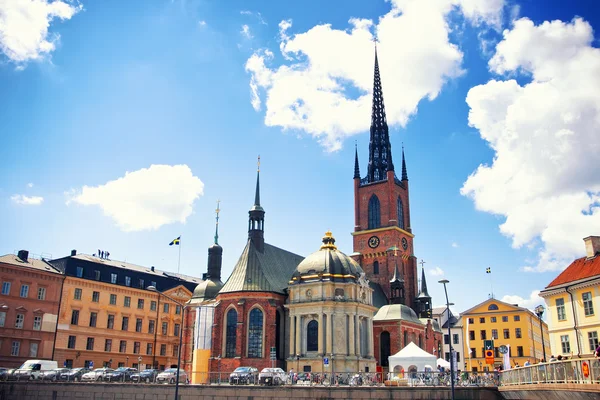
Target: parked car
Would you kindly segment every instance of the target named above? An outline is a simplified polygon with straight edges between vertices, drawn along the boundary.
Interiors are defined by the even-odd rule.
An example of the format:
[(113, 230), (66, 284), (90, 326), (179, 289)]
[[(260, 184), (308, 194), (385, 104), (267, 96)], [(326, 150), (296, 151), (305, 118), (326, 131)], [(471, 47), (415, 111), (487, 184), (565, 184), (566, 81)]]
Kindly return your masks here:
[(8, 380), (8, 373), (9, 369), (7, 368), (1, 368), (0, 366), (0, 381), (4, 381)]
[(41, 373), (46, 371), (53, 370), (58, 368), (56, 361), (44, 360), (27, 360), (14, 372), (14, 376), (15, 376), (17, 380), (31, 380), (38, 379)]
[(285, 384), (287, 380), (287, 376), (285, 372), (280, 368), (264, 368), (259, 375), (259, 383), (262, 385), (280, 385)]
[(46, 371), (41, 372), (38, 378), (44, 381), (50, 380), (51, 381), (55, 381), (59, 380), (61, 374), (63, 373), (67, 373), (70, 369), (66, 368), (57, 368), (57, 369)]
[(135, 373), (131, 375), (131, 380), (134, 382), (144, 382), (149, 383), (154, 382), (159, 372), (157, 369), (147, 369), (137, 373)]
[(114, 371), (114, 369), (105, 367), (100, 367), (102, 368), (97, 368), (94, 370), (86, 373), (81, 376), (81, 381), (85, 382), (86, 380), (87, 382), (94, 381), (102, 381), (104, 377), (105, 374), (110, 373)]
[[(166, 383), (175, 384), (176, 380), (177, 368), (170, 368), (158, 374), (156, 378), (156, 383)], [(179, 375), (179, 383), (188, 383), (187, 376), (184, 370), (180, 370)]]
[(258, 381), (258, 369), (254, 367), (237, 367), (229, 376), (229, 384), (256, 384)]
[(81, 381), (82, 375), (86, 374), (86, 373), (90, 372), (90, 369), (86, 368), (74, 368), (60, 374), (59, 380), (64, 381), (74, 381), (78, 382)]
[(126, 382), (131, 381), (131, 375), (138, 372), (137, 368), (120, 367), (115, 370), (111, 372), (104, 374), (103, 380), (107, 382)]
[(16, 380), (17, 378), (15, 374), (15, 373), (17, 370), (17, 368), (11, 368), (13, 369), (8, 369), (5, 374), (6, 375), (2, 375), (2, 380), (7, 381)]

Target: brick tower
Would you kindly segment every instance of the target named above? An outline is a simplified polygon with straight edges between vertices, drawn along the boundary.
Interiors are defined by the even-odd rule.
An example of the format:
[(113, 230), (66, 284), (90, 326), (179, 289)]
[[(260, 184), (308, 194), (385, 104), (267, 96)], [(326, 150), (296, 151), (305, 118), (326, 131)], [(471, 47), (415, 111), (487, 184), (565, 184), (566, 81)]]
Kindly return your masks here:
[[(420, 309), (418, 303), (417, 264), (413, 251), (413, 236), (410, 222), (409, 189), (404, 149), (402, 151), (402, 179), (398, 179), (395, 173), (387, 124), (376, 48), (375, 50), (374, 82), (371, 125), (370, 129), (369, 160), (367, 174), (363, 179), (360, 175), (357, 150), (355, 154), (354, 183), (355, 215), (355, 225), (353, 235), (354, 256), (361, 266), (372, 283), (378, 285), (385, 296), (385, 303), (389, 303), (392, 298), (397, 302), (399, 296), (392, 296), (390, 283), (394, 282), (394, 289), (403, 292), (402, 303), (416, 310)], [(398, 283), (404, 287), (398, 288)], [(403, 277), (401, 281), (396, 278)]]

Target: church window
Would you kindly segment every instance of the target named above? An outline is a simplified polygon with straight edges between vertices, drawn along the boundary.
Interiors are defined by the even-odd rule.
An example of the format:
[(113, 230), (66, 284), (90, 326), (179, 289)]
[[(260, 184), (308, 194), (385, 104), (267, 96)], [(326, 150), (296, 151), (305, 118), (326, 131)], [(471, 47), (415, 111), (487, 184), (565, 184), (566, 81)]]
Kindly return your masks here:
[(379, 274), (379, 262), (377, 261), (376, 260), (373, 264), (373, 274)]
[(374, 229), (380, 227), (380, 204), (379, 200), (376, 195), (372, 195), (371, 199), (369, 200), (368, 213), (368, 229)]
[(263, 313), (259, 308), (254, 308), (250, 313), (249, 317), (248, 338), (248, 358), (262, 358), (262, 350), (263, 328)]
[(225, 358), (231, 358), (235, 357), (236, 349), (236, 344), (237, 316), (237, 312), (234, 308), (228, 311), (226, 319), (226, 339)]
[(408, 332), (406, 331), (404, 331), (404, 339), (403, 343), (404, 341), (404, 346), (407, 346), (408, 344)]
[(376, 182), (377, 181), (380, 179), (379, 173), (379, 171), (377, 168), (374, 172), (374, 176)]
[(388, 358), (391, 354), (390, 337), (390, 333), (386, 331), (385, 331), (381, 333), (380, 342), (380, 355), (381, 365), (384, 366), (389, 366)]
[(309, 352), (314, 351), (318, 351), (318, 322), (315, 320), (311, 320), (307, 326), (307, 351)]
[(398, 224), (398, 226), (402, 229), (404, 229), (404, 218), (403, 207), (403, 203), (400, 197), (398, 197), (397, 204)]

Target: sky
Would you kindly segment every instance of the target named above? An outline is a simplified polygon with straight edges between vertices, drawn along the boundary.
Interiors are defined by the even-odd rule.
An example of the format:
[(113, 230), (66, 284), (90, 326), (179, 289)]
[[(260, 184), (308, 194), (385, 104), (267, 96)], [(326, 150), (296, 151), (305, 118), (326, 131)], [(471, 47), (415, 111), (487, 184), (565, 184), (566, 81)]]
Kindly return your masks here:
[[(261, 203), (265, 210), (265, 241), (304, 256), (318, 250), (324, 233), (331, 229), (341, 251), (352, 254), (354, 153), (356, 144), (363, 177), (367, 167), (375, 37), (394, 159), (400, 160), (402, 144), (406, 154), (415, 255), (424, 265), (433, 306), (446, 304), (441, 279), (448, 279), (448, 297), (457, 313), (493, 297), (531, 309), (544, 301), (536, 295), (576, 258), (585, 256), (583, 237), (600, 234), (600, 71), (600, 4), (593, 0), (373, 0), (289, 1), (153, 0), (136, 1), (0, 0), (0, 220), (0, 254), (24, 250), (49, 258), (67, 257), (72, 249), (89, 254), (105, 249), (112, 258), (169, 271), (179, 271), (199, 278), (206, 269), (207, 251), (215, 236), (215, 210), (220, 200), (219, 243), (223, 248), (223, 281), (229, 276), (246, 243), (248, 211), (253, 203), (258, 158), (260, 154)], [(167, 245), (181, 235), (181, 248)]]

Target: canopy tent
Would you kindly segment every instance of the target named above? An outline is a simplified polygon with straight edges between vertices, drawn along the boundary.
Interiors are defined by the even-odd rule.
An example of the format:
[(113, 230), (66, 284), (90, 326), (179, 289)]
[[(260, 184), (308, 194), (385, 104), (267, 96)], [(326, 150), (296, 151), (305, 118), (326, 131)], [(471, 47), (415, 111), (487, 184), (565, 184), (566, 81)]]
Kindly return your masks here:
[(446, 368), (450, 368), (450, 362), (447, 361), (441, 358), (438, 358), (437, 361), (437, 366), (440, 367)]
[(436, 365), (436, 356), (428, 353), (420, 348), (415, 344), (411, 342), (396, 354), (388, 357), (390, 372), (394, 372), (396, 375), (404, 372), (421, 371), (425, 371), (427, 365), (430, 369), (432, 365)]

